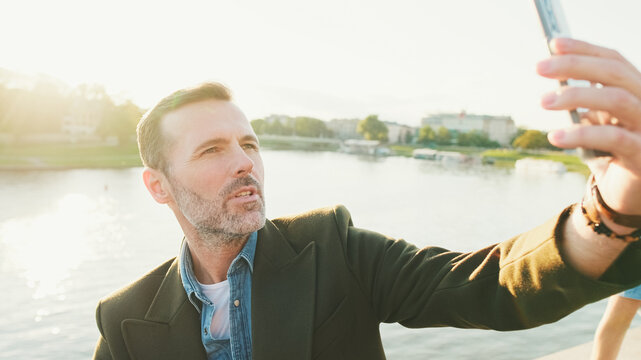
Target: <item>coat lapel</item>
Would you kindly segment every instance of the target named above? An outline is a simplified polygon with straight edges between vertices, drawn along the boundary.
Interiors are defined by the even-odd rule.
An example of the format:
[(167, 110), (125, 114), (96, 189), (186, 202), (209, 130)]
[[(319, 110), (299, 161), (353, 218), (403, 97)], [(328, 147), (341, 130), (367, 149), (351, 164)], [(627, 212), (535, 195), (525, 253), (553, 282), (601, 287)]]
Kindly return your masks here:
[(193, 305), (188, 300), (180, 276), (177, 259), (171, 265), (152, 302), (143, 320), (137, 319), (127, 319), (122, 322), (122, 331), (127, 348), (132, 359), (206, 359), (200, 336), (200, 316)]
[(297, 253), (273, 224), (268, 220), (265, 227), (259, 232), (252, 283), (252, 350), (254, 359), (307, 359), (311, 358), (315, 301), (315, 244), (311, 242)]

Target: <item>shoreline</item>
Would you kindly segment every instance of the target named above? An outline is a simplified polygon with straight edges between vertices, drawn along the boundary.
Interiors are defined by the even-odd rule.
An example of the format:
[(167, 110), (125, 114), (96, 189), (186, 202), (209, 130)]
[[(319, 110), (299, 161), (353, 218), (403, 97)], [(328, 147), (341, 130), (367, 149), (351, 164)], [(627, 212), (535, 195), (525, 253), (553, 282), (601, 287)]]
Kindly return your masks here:
[[(33, 145), (22, 145), (14, 147), (0, 146), (0, 171), (48, 171), (82, 169), (119, 169), (143, 166), (139, 156), (137, 146), (133, 145), (121, 146), (112, 146), (80, 144), (76, 145), (51, 145), (35, 144)], [(546, 159), (563, 163), (566, 167), (568, 172), (575, 172), (589, 175), (589, 169), (577, 156), (561, 152), (532, 152), (504, 149), (496, 149), (466, 148), (450, 146), (434, 149), (441, 151), (453, 151), (480, 158), (482, 163), (501, 168), (514, 168), (515, 161), (524, 158)], [(297, 151), (326, 151), (335, 152), (339, 149), (320, 147), (316, 144), (310, 148), (306, 148), (296, 145), (286, 146), (282, 143), (274, 144), (267, 143), (264, 149), (278, 151), (282, 150)], [(411, 145), (389, 145), (393, 156), (412, 157), (412, 151), (423, 147)]]

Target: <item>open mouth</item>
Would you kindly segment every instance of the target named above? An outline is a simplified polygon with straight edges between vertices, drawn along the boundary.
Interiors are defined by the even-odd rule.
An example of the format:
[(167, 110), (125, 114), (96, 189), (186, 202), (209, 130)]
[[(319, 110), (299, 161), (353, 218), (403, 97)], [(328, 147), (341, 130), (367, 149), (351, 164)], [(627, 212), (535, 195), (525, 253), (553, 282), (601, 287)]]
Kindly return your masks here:
[(236, 198), (241, 197), (249, 196), (253, 195), (253, 192), (251, 191), (244, 191), (242, 192), (241, 192), (235, 195)]
[(259, 196), (258, 195), (258, 189), (252, 186), (246, 186), (241, 188), (235, 193), (231, 194), (231, 199), (247, 199), (255, 197)]

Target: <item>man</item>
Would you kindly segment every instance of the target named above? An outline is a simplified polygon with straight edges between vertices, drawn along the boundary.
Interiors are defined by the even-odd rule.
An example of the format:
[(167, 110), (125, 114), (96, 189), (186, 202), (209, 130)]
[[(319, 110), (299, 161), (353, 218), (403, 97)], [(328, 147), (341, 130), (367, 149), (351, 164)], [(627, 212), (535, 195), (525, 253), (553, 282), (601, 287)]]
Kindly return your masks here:
[[(596, 181), (582, 204), (566, 209), (546, 224), (503, 243), (465, 255), (438, 248), (421, 248), (352, 226), (348, 211), (341, 206), (271, 221), (264, 219), (263, 170), (258, 141), (245, 116), (231, 101), (226, 88), (215, 83), (173, 93), (144, 115), (138, 129), (140, 151), (145, 167), (142, 179), (154, 199), (172, 209), (185, 235), (180, 254), (137, 281), (100, 302), (96, 317), (101, 334), (94, 358), (173, 359), (370, 359), (385, 358), (378, 329), (381, 322), (398, 322), (409, 327), (444, 326), (488, 328), (506, 330), (530, 327), (555, 321), (585, 304), (641, 283), (641, 250), (625, 241), (639, 240), (638, 222), (641, 205), (641, 74), (616, 52), (579, 41), (559, 39), (551, 43), (559, 55), (539, 63), (539, 74), (556, 79), (574, 78), (591, 80), (604, 86), (579, 89), (564, 89), (543, 98), (545, 108), (564, 110), (580, 107), (594, 109), (585, 119), (591, 124), (555, 132), (549, 137), (554, 145), (566, 148), (583, 147), (610, 151), (614, 156), (593, 166)], [(597, 189), (604, 199), (594, 197)], [(606, 202), (609, 212), (600, 205)]]

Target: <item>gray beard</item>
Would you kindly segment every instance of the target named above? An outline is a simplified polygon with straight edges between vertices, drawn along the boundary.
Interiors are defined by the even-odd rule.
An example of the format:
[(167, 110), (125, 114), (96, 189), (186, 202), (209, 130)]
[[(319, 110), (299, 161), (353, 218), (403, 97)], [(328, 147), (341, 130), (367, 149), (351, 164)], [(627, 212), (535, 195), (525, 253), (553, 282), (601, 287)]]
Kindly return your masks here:
[[(185, 217), (194, 227), (197, 233), (205, 245), (209, 248), (218, 248), (238, 245), (244, 241), (248, 235), (264, 226), (265, 222), (265, 204), (260, 184), (251, 175), (237, 179), (222, 190), (215, 200), (208, 200), (183, 186), (168, 176), (170, 182), (173, 188), (177, 206)], [(231, 212), (224, 201), (234, 191), (243, 186), (255, 186), (260, 192), (260, 202), (244, 205), (244, 210), (251, 213), (236, 214)]]

